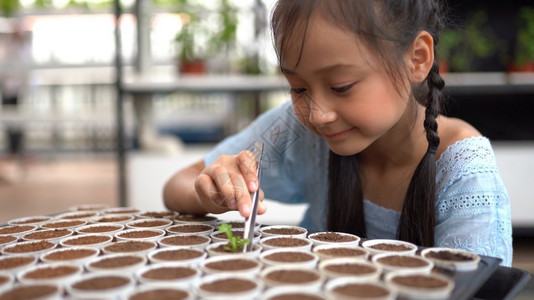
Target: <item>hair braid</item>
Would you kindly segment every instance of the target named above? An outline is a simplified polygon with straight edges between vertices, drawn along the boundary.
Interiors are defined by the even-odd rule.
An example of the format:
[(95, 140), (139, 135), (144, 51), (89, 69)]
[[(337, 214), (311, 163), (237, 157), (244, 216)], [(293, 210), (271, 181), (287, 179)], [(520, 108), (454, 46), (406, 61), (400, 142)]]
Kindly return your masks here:
[[(417, 167), (413, 175), (408, 188), (401, 216), (399, 222), (398, 235), (399, 239), (410, 241), (420, 245), (429, 247), (434, 245), (435, 209), (436, 196), (435, 191), (436, 165), (436, 156), (440, 140), (437, 131), (438, 126), (436, 119), (440, 112), (441, 102), (443, 96), (441, 91), (445, 84), (439, 73), (439, 67), (436, 59), (426, 79), (428, 87), (425, 115), (424, 126), (428, 143), (427, 151)], [(415, 222), (417, 214), (421, 216), (419, 223)]]
[(426, 80), (428, 87), (427, 103), (425, 113), (424, 127), (425, 129), (428, 142), (428, 151), (436, 154), (440, 141), (437, 131), (437, 124), (436, 119), (441, 111), (441, 102), (443, 95), (441, 91), (446, 84), (439, 74), (439, 67), (437, 61), (435, 60), (429, 73)]

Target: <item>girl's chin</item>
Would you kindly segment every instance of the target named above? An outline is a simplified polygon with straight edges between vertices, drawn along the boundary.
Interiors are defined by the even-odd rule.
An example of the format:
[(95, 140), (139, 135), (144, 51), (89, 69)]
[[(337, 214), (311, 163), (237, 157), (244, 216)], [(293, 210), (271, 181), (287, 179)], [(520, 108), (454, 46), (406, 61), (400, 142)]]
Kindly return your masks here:
[(351, 156), (359, 153), (364, 150), (363, 149), (354, 147), (345, 147), (338, 145), (333, 145), (329, 144), (329, 147), (331, 151), (338, 155), (343, 156)]

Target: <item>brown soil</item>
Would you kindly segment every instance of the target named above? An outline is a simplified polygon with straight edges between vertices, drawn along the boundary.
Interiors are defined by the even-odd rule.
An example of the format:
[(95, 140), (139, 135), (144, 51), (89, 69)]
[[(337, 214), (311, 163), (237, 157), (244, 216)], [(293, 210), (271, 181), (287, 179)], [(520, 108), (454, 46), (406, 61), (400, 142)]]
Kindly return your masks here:
[(169, 232), (176, 233), (192, 233), (208, 231), (212, 229), (212, 227), (206, 225), (198, 224), (199, 225), (193, 224), (186, 224), (182, 225), (178, 225), (174, 227), (168, 229)]
[(126, 285), (129, 282), (128, 279), (122, 277), (110, 275), (111, 276), (101, 276), (87, 279), (76, 282), (73, 287), (80, 290), (103, 290), (115, 288)]
[(74, 238), (64, 242), (64, 244), (69, 245), (79, 245), (77, 246), (84, 245), (91, 245), (103, 243), (109, 240), (109, 236), (91, 236), (93, 235), (83, 236), (83, 235), (76, 238)]
[(0, 270), (6, 270), (21, 267), (29, 264), (33, 262), (34, 261), (32, 257), (26, 257), (22, 256), (18, 257), (10, 257), (9, 256), (2, 258), (0, 261)]
[(163, 226), (168, 224), (170, 223), (164, 220), (153, 220), (151, 221), (140, 221), (134, 224), (132, 224), (132, 227), (146, 228)]
[(101, 225), (99, 226), (93, 226), (81, 229), (79, 232), (86, 233), (101, 233), (112, 232), (120, 229), (121, 228), (120, 226), (108, 225)]
[(175, 216), (173, 212), (145, 212), (141, 214), (139, 215), (141, 216), (151, 218), (163, 218)]
[(413, 257), (409, 256), (391, 255), (392, 256), (388, 256), (380, 258), (377, 261), (384, 264), (392, 266), (401, 267), (421, 267), (426, 266), (429, 264), (427, 262), (418, 257), (413, 256)]
[(356, 248), (330, 248), (328, 249), (322, 249), (317, 251), (318, 253), (334, 257), (351, 257), (360, 256), (366, 253), (364, 252), (366, 251)]
[(334, 291), (340, 294), (351, 297), (370, 297), (368, 298), (375, 297), (384, 297), (390, 293), (384, 288), (371, 284), (362, 283), (360, 284), (352, 283), (354, 284), (348, 284), (341, 286), (335, 287)]
[(109, 209), (104, 211), (104, 213), (109, 214), (134, 214), (139, 212), (139, 210), (137, 209), (131, 209), (124, 208), (120, 209)]
[(73, 266), (52, 266), (54, 265), (44, 268), (40, 268), (29, 272), (24, 275), (24, 278), (31, 279), (49, 279), (61, 277), (73, 274), (79, 269)]
[(77, 207), (76, 207), (75, 211), (98, 211), (103, 209), (107, 209), (109, 207), (106, 205), (94, 205), (88, 204), (90, 205), (81, 205)]
[[(245, 223), (244, 222), (231, 221), (227, 222), (224, 222), (230, 225), (232, 229), (244, 229), (245, 225)], [(255, 227), (259, 225), (258, 223), (255, 223)]]
[(231, 226), (231, 228), (235, 229), (238, 228), (244, 228), (245, 223), (243, 222), (226, 222), (227, 224)]
[(247, 291), (255, 288), (257, 285), (253, 282), (249, 280), (234, 278), (224, 279), (214, 281), (214, 282), (202, 284), (200, 288), (206, 291), (217, 293), (235, 293)]
[(380, 243), (378, 244), (374, 244), (369, 247), (377, 250), (394, 251), (404, 251), (411, 250), (413, 249), (409, 247), (404, 245), (394, 244), (384, 243)]
[(281, 295), (275, 296), (268, 299), (271, 300), (321, 300), (325, 298), (323, 298), (318, 296), (314, 296), (309, 294), (305, 294), (296, 292), (291, 292), (293, 293), (288, 293)]
[(326, 233), (321, 233), (313, 236), (312, 239), (324, 242), (338, 243), (343, 242), (352, 242), (356, 240), (356, 238), (352, 236), (343, 235), (338, 233), (332, 232), (324, 232)]
[(2, 300), (6, 299), (38, 299), (45, 298), (51, 296), (58, 291), (57, 287), (50, 285), (27, 285), (25, 286), (18, 286), (2, 294)]
[(178, 246), (194, 245), (198, 245), (204, 243), (209, 242), (209, 238), (202, 236), (191, 235), (188, 235), (184, 236), (175, 236), (167, 237), (161, 240), (160, 242), (164, 244)]
[(181, 267), (175, 266), (177, 267), (161, 267), (153, 269), (143, 273), (142, 277), (155, 280), (170, 280), (181, 279), (186, 278), (192, 276), (196, 273), (194, 269), (187, 267)]
[(270, 246), (277, 247), (297, 247), (309, 245), (308, 244), (305, 240), (288, 237), (280, 237), (278, 238), (274, 238), (267, 240), (266, 239), (263, 243)]
[(14, 236), (4, 235), (6, 236), (0, 236), (0, 245), (3, 244), (15, 241), (16, 240), (18, 239)]
[(467, 256), (463, 254), (449, 251), (441, 250), (443, 251), (431, 251), (426, 254), (427, 257), (431, 258), (444, 260), (451, 261), (472, 261), (474, 257)]
[(315, 273), (310, 271), (300, 270), (278, 270), (267, 273), (266, 278), (270, 280), (275, 281), (281, 284), (299, 284), (311, 282), (317, 280), (321, 277)]
[(325, 267), (325, 269), (329, 271), (343, 274), (354, 275), (358, 275), (369, 274), (375, 271), (377, 269), (367, 265), (366, 265), (354, 263), (347, 263), (343, 264), (332, 264)]
[(216, 217), (208, 216), (187, 215), (179, 215), (174, 218), (175, 220), (191, 222), (207, 222), (216, 221), (217, 219)]
[(192, 259), (200, 257), (202, 255), (200, 252), (188, 249), (176, 249), (174, 250), (170, 250), (162, 251), (154, 255), (153, 257), (157, 259), (171, 261), (175, 261)]
[(46, 259), (51, 260), (59, 261), (80, 259), (88, 257), (94, 255), (95, 251), (96, 250), (82, 249), (66, 249), (68, 250), (54, 252), (46, 255)]
[(313, 236), (312, 239), (323, 242), (334, 243), (350, 242), (354, 242), (356, 239), (355, 237), (341, 234), (334, 232), (326, 232), (324, 233), (320, 233), (316, 235)]
[(85, 223), (84, 221), (80, 220), (68, 220), (64, 221), (57, 221), (52, 223), (48, 223), (41, 225), (41, 227), (46, 228), (56, 229), (73, 227), (75, 226), (79, 226)]
[(270, 228), (263, 231), (266, 233), (277, 235), (294, 235), (303, 234), (305, 231), (302, 230), (297, 228)]
[(251, 269), (259, 265), (258, 264), (257, 262), (243, 259), (235, 258), (237, 259), (231, 259), (212, 262), (206, 264), (205, 266), (208, 268), (221, 271), (234, 271)]
[(119, 222), (124, 221), (131, 219), (131, 217), (127, 215), (123, 216), (118, 216), (106, 217), (102, 217), (96, 220), (96, 222), (101, 223)]
[(63, 229), (53, 229), (49, 230), (46, 230), (36, 231), (29, 233), (25, 235), (24, 236), (25, 239), (34, 240), (39, 240), (54, 239), (63, 237), (68, 235), (72, 233), (72, 231), (71, 230)]
[(1, 228), (0, 229), (0, 234), (4, 235), (5, 234), (13, 234), (25, 232), (34, 228), (34, 226), (25, 225), (22, 225), (18, 226), (8, 226)]
[(46, 218), (42, 217), (44, 218), (34, 218), (13, 222), (13, 224), (21, 225), (24, 224), (29, 224), (43, 222), (48, 220), (51, 218)]
[(160, 232), (147, 230), (139, 230), (141, 231), (137, 231), (123, 232), (118, 235), (122, 238), (128, 238), (132, 239), (143, 238), (148, 238), (155, 237), (161, 234)]
[(149, 242), (143, 241), (119, 241), (121, 242), (116, 242), (106, 246), (105, 248), (107, 251), (116, 252), (135, 252), (147, 250), (153, 247), (153, 244)]
[(85, 213), (69, 214), (68, 215), (62, 216), (61, 219), (81, 219), (93, 217), (97, 215), (99, 213), (95, 212), (89, 212)]
[(125, 267), (137, 264), (143, 261), (142, 257), (136, 256), (123, 256), (119, 257), (115, 257), (103, 258), (97, 261), (90, 263), (91, 267), (107, 269)]
[(8, 248), (4, 248), (4, 251), (11, 253), (24, 253), (40, 251), (50, 249), (54, 247), (55, 245), (54, 243), (44, 240), (40, 240), (42, 241), (27, 243), (15, 244), (15, 246)]
[(313, 256), (310, 254), (302, 252), (293, 252), (290, 251), (286, 252), (276, 252), (265, 256), (266, 259), (279, 262), (302, 262), (309, 261), (313, 260)]
[(139, 292), (129, 297), (128, 300), (155, 300), (174, 299), (178, 300), (185, 299), (189, 296), (186, 292), (178, 290), (161, 288), (157, 288), (159, 289), (155, 289), (147, 291)]
[(401, 276), (393, 278), (393, 282), (403, 285), (407, 286), (425, 288), (441, 288), (446, 286), (447, 282), (443, 280), (425, 275), (421, 274), (414, 274), (412, 275)]

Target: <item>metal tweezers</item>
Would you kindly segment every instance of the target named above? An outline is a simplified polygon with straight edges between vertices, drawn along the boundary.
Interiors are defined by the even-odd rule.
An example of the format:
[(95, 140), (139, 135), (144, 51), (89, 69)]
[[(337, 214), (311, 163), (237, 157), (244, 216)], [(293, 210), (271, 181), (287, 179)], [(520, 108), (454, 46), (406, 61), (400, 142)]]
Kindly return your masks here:
[(253, 242), (255, 221), (256, 219), (258, 205), (259, 199), (259, 182), (261, 174), (261, 162), (263, 153), (264, 143), (260, 141), (255, 142), (253, 152), (255, 159), (257, 168), (256, 172), (258, 180), (258, 188), (255, 192), (251, 194), (252, 203), (251, 207), (251, 211), (249, 217), (245, 219), (244, 233), (243, 237), (248, 239), (249, 243), (243, 248), (243, 252), (251, 251)]

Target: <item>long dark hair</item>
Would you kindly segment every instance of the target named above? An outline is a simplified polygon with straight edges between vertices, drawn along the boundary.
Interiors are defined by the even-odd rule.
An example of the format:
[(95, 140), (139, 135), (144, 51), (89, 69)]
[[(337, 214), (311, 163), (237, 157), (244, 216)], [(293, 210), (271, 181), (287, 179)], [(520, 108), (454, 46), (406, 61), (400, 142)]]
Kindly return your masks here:
[[(444, 24), (443, 7), (438, 0), (383, 0), (379, 1), (357, 0), (280, 0), (273, 11), (271, 23), (274, 41), (280, 65), (284, 63), (284, 54), (288, 47), (302, 47), (310, 16), (316, 9), (325, 18), (342, 28), (351, 30), (362, 40), (366, 47), (377, 55), (395, 86), (400, 89), (407, 69), (402, 58), (413, 42), (418, 33), (423, 30), (431, 34), (436, 45), (439, 39), (439, 34)], [(398, 226), (397, 238), (424, 246), (434, 245), (436, 155), (439, 144), (436, 119), (440, 112), (443, 96), (441, 92), (445, 84), (439, 73), (436, 52), (434, 52), (434, 62), (428, 75), (422, 83), (413, 87), (411, 92), (415, 100), (426, 107), (424, 125), (428, 142), (428, 148), (414, 172), (408, 187)], [(329, 185), (327, 223), (328, 230), (353, 233), (362, 237), (366, 236), (363, 207), (363, 194), (358, 163), (358, 155), (340, 156), (331, 151), (329, 163)]]

